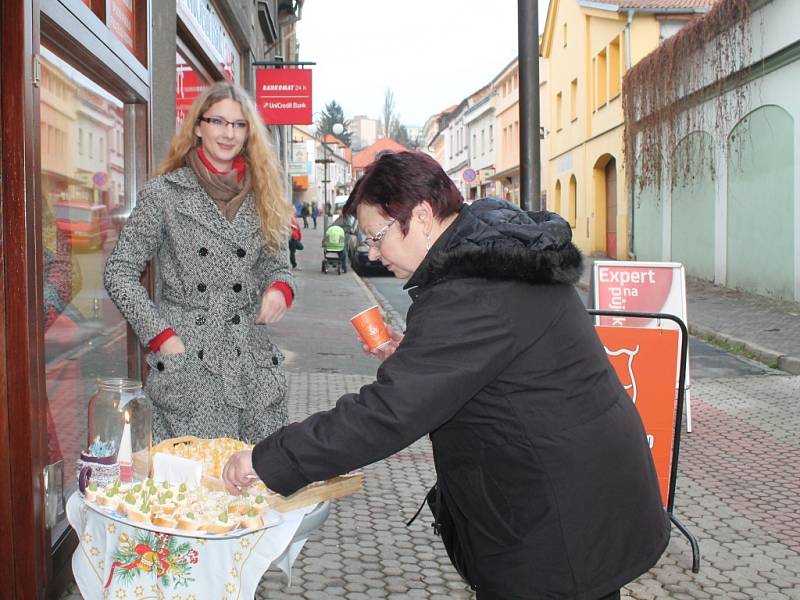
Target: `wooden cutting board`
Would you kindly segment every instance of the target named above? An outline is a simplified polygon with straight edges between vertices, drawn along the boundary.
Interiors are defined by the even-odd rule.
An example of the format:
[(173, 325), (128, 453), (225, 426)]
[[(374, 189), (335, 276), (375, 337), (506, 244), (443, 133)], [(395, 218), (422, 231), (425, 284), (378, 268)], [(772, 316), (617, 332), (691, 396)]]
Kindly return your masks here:
[[(270, 490), (267, 494), (267, 500), (270, 507), (280, 512), (287, 512), (300, 508), (317, 504), (323, 501), (330, 500), (355, 494), (363, 490), (364, 473), (356, 472), (335, 477), (326, 481), (313, 483), (306, 486), (289, 496), (283, 496)], [(203, 476), (203, 485), (212, 490), (224, 490), (225, 486), (221, 479)]]

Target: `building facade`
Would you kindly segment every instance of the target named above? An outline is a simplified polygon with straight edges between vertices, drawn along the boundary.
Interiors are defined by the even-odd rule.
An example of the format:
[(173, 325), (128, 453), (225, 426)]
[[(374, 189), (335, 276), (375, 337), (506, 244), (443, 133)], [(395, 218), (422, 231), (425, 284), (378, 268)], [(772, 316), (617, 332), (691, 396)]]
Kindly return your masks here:
[[(800, 4), (791, 0), (757, 0), (751, 3), (752, 14), (742, 27), (745, 47), (735, 46), (736, 51), (749, 58), (745, 63), (720, 69), (713, 66), (720, 63), (715, 40), (709, 40), (703, 49), (704, 57), (700, 63), (680, 65), (687, 70), (702, 64), (704, 70), (695, 78), (697, 90), (716, 90), (702, 95), (676, 118), (675, 145), (665, 145), (659, 185), (653, 181), (641, 188), (640, 165), (634, 183), (634, 225), (631, 238), (631, 251), (638, 260), (669, 260), (683, 263), (688, 274), (719, 284), (800, 302), (800, 169), (797, 162), (800, 145), (800, 98), (796, 92), (800, 74), (800, 35), (795, 24), (800, 22)], [(716, 85), (723, 78), (733, 79), (738, 84), (721, 95)], [(659, 48), (643, 62), (658, 63), (662, 52)], [(628, 143), (641, 144), (641, 139), (629, 139)], [(713, 10), (706, 19), (719, 18)], [(735, 42), (739, 34), (729, 36)]]
[(518, 59), (514, 58), (495, 78), (491, 84), (494, 93), (493, 98), (494, 112), (496, 121), (493, 134), (497, 139), (495, 170), (492, 180), (497, 184), (495, 192), (502, 198), (519, 206), (520, 182), (519, 98), (519, 70)]
[(363, 115), (358, 115), (349, 119), (349, 129), (352, 135), (351, 142), (351, 146), (354, 151), (358, 151), (371, 145), (378, 139), (378, 134), (380, 127), (379, 119), (373, 119)]
[[(4, 598), (56, 598), (71, 576), (70, 559), (77, 541), (64, 516), (64, 500), (76, 489), (76, 458), (87, 445), (87, 404), (100, 378), (146, 378), (142, 347), (105, 292), (101, 278), (104, 265), (140, 189), (164, 155), (177, 124), (203, 85), (226, 78), (254, 91), (254, 61), (297, 56), (293, 30), (303, 5), (299, 0), (235, 1), (75, 0), (4, 0), (0, 5), (0, 50), (0, 200), (2, 227), (0, 245), (0, 489), (0, 574)], [(280, 157), (287, 158), (286, 129), (282, 127), (269, 130)], [(155, 293), (149, 269), (143, 282)]]
[(490, 179), (495, 174), (495, 156), (494, 129), (496, 122), (492, 100), (494, 92), (487, 95), (466, 111), (464, 119), (468, 129), (469, 151), (468, 163), (471, 171), (465, 180), (466, 186), (466, 193), (465, 198), (469, 201), (488, 196), (496, 195), (494, 181)]
[(584, 253), (623, 259), (629, 258), (630, 207), (631, 199), (625, 185), (622, 153), (624, 128), (621, 99), (622, 79), (629, 69), (688, 21), (706, 12), (714, 0), (632, 0), (613, 2), (589, 0), (551, 0), (541, 44), (541, 55), (549, 64), (548, 98), (550, 133), (549, 138), (547, 188), (548, 206), (566, 218), (573, 228), (573, 239)]

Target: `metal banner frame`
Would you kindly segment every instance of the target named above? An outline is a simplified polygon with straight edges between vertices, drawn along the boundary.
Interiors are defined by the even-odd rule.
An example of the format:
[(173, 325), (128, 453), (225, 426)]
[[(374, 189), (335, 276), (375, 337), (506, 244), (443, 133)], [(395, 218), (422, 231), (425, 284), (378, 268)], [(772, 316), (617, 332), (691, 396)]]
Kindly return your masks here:
[(688, 540), (692, 549), (692, 571), (695, 573), (699, 572), (700, 562), (700, 552), (699, 545), (696, 539), (680, 521), (674, 516), (674, 499), (676, 487), (678, 463), (681, 435), (681, 430), (684, 400), (688, 347), (688, 330), (684, 322), (677, 316), (666, 313), (632, 312), (595, 309), (587, 309), (588, 313), (593, 316), (601, 316), (642, 318), (673, 321), (677, 324), (681, 332), (680, 349), (680, 357), (678, 363), (679, 371), (677, 393), (676, 412), (674, 422), (674, 430), (668, 499), (666, 507), (670, 520)]

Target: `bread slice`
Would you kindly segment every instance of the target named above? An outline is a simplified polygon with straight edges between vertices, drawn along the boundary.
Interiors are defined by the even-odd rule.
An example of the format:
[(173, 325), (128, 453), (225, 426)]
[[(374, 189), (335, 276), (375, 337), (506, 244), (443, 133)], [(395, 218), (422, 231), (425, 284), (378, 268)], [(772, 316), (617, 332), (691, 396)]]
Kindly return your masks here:
[(158, 527), (162, 527), (174, 529), (177, 527), (177, 521), (171, 514), (159, 513), (155, 513), (151, 518), (152, 524)]
[(177, 528), (180, 529), (190, 531), (196, 531), (201, 529), (201, 522), (197, 519), (197, 515), (193, 511), (188, 511), (184, 513), (177, 515)]
[(145, 504), (128, 508), (127, 513), (127, 517), (131, 522), (138, 523), (150, 523), (150, 506)]
[(226, 513), (222, 513), (215, 519), (206, 524), (204, 529), (210, 533), (226, 533), (238, 527), (239, 523), (239, 518), (233, 515), (230, 515)]
[(262, 514), (254, 509), (250, 509), (242, 518), (240, 522), (240, 526), (249, 529), (255, 529), (263, 527), (264, 523), (263, 519)]

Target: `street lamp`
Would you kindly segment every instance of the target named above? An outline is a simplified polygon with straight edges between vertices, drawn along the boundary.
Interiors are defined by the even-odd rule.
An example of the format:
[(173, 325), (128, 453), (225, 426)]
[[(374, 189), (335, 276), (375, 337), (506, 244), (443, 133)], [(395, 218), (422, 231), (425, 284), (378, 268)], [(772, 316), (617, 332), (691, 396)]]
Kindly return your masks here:
[[(323, 147), (324, 159), (315, 159), (315, 163), (322, 164), (324, 165), (323, 185), (324, 190), (323, 209), (323, 231), (327, 231), (329, 221), (328, 198), (327, 194), (328, 174), (328, 164), (333, 163), (333, 159), (329, 159), (327, 154), (328, 148), (323, 136), (318, 131), (318, 138)], [(334, 123), (332, 126), (332, 134), (339, 136), (344, 130), (344, 126), (340, 123)]]

